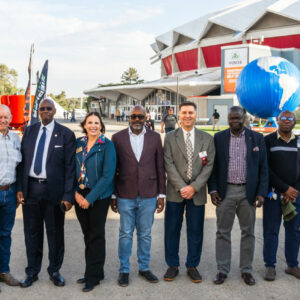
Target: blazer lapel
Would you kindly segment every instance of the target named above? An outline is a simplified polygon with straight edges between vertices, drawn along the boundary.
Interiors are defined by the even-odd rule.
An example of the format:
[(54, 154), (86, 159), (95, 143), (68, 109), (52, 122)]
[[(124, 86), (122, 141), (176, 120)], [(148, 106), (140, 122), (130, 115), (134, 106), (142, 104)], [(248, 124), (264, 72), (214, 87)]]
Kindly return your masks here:
[(247, 159), (247, 165), (251, 164), (250, 163), (251, 153), (252, 149), (251, 145), (252, 147), (252, 137), (251, 133), (247, 130), (245, 128), (245, 139), (247, 150), (247, 155), (246, 153)]
[(59, 128), (58, 127), (56, 123), (56, 121), (54, 127), (52, 134), (49, 145), (48, 150), (46, 164), (47, 164), (54, 149), (54, 147), (56, 143), (56, 141), (57, 141), (60, 134)]
[(149, 142), (149, 137), (150, 137), (147, 130), (146, 129), (146, 133), (144, 135), (144, 142), (142, 151), (141, 155), (140, 160), (141, 161), (144, 155), (145, 157), (146, 153), (145, 155), (147, 148), (147, 147), (144, 146), (147, 145)]
[(136, 157), (134, 153), (130, 142), (130, 138), (128, 130), (129, 130), (129, 128), (126, 132), (124, 142), (124, 146), (126, 150), (126, 147), (129, 151), (129, 152), (133, 158), (137, 161)]
[(40, 124), (34, 127), (36, 128), (34, 128), (32, 133), (31, 136), (32, 141), (35, 141), (35, 143), (33, 147), (29, 147), (30, 150), (29, 163), (28, 165), (31, 166), (32, 164), (32, 162), (34, 154), (35, 149), (35, 145), (38, 141), (37, 140), (38, 135), (41, 125), (41, 123), (38, 123)]
[(194, 153), (193, 162), (195, 163), (196, 160), (203, 147), (202, 139), (202, 135), (201, 135), (200, 131), (195, 128), (195, 132), (194, 149)]
[(180, 128), (179, 128), (176, 134), (176, 141), (178, 146), (182, 152), (185, 158), (187, 159), (187, 155), (185, 143), (182, 129)]
[(224, 152), (226, 165), (228, 166), (229, 160), (229, 153), (230, 139), (231, 135), (230, 137), (230, 129), (228, 129), (225, 133), (225, 138), (223, 142), (224, 142)]

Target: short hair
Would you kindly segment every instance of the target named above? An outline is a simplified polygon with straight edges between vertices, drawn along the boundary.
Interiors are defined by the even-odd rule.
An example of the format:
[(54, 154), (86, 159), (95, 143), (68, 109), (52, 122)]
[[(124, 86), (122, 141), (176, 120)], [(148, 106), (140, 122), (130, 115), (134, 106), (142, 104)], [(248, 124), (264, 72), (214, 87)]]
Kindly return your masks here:
[(229, 114), (233, 112), (237, 112), (241, 114), (243, 117), (245, 114), (245, 112), (243, 108), (239, 106), (234, 106), (230, 107), (228, 115)]
[(85, 128), (84, 127), (86, 123), (88, 117), (93, 116), (95, 116), (99, 118), (101, 126), (100, 132), (104, 134), (105, 132), (105, 126), (99, 113), (97, 112), (91, 112), (87, 114), (82, 122), (80, 122), (80, 127), (81, 125), (82, 131), (83, 133), (87, 134), (87, 132)]
[(193, 106), (196, 112), (197, 108), (197, 107), (195, 103), (190, 101), (184, 101), (186, 102), (182, 102), (179, 106), (179, 110), (182, 108), (180, 107), (187, 106)]
[(141, 105), (135, 105), (130, 111), (130, 115), (132, 112), (133, 111), (137, 109), (139, 109), (143, 111), (146, 116), (146, 109)]
[(2, 104), (0, 104), (0, 109), (4, 109), (8, 111), (6, 112), (8, 112), (10, 116), (12, 116), (10, 108), (6, 105)]
[(293, 115), (293, 116), (296, 121), (296, 116), (295, 115), (292, 111), (286, 110), (284, 111), (283, 111), (278, 115), (277, 120), (279, 120), (280, 116), (285, 113), (289, 113), (289, 114)]
[(46, 101), (52, 105), (53, 105), (55, 109), (55, 102), (52, 98), (48, 97), (45, 98), (41, 101), (39, 105), (40, 105), (44, 102)]

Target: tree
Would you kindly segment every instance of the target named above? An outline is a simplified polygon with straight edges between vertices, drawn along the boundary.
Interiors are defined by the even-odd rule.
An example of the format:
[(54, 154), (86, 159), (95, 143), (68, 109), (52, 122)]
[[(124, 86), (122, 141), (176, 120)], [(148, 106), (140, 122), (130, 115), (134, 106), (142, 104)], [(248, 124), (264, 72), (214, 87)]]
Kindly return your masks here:
[(144, 80), (139, 79), (139, 75), (137, 69), (132, 67), (129, 67), (128, 69), (124, 71), (121, 77), (121, 82), (124, 84), (133, 84), (142, 83)]
[(0, 64), (0, 91), (2, 95), (7, 94), (9, 95), (14, 94), (18, 92), (17, 83), (17, 79), (18, 75), (16, 71), (13, 69), (7, 68), (9, 67), (4, 64)]

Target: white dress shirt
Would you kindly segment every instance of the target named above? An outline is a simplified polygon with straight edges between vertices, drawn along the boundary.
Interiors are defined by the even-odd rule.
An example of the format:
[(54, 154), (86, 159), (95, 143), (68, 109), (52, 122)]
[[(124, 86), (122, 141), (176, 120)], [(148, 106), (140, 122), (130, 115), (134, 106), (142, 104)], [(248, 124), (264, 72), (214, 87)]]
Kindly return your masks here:
[[(54, 128), (54, 119), (52, 122), (45, 126), (41, 123), (40, 129), (37, 137), (35, 145), (34, 154), (31, 166), (29, 173), (29, 176), (32, 177), (45, 179), (47, 178), (46, 171), (46, 163), (49, 145)], [(34, 173), (34, 166), (36, 155), (37, 149), (43, 130), (44, 126), (46, 129), (46, 138), (45, 143), (43, 156), (42, 163), (42, 169), (40, 174), (38, 175)]]
[[(192, 145), (193, 150), (194, 150), (195, 140), (195, 128), (193, 127), (194, 128), (190, 131), (188, 132), (191, 134), (190, 138)], [(184, 130), (182, 126), (183, 136), (184, 134), (184, 140), (186, 144), (187, 135), (188, 131)]]
[(146, 130), (144, 126), (142, 132), (138, 135), (137, 135), (132, 132), (130, 126), (129, 128), (129, 134), (131, 147), (138, 162), (139, 162), (143, 150), (144, 142), (144, 136), (146, 132)]

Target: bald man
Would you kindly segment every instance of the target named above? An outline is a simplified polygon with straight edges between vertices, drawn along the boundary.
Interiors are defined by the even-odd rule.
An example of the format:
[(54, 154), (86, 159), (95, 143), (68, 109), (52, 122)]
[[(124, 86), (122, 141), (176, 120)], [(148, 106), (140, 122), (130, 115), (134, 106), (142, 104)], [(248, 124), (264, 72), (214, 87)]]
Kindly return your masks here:
[(300, 139), (294, 135), (293, 130), (296, 123), (295, 115), (289, 111), (283, 111), (278, 118), (278, 131), (273, 133), (265, 137), (268, 157), (270, 185), (272, 189), (272, 197), (265, 199), (263, 219), (264, 241), (264, 260), (266, 268), (264, 280), (273, 281), (276, 277), (275, 264), (276, 266), (276, 257), (278, 246), (278, 238), (282, 217), (281, 201), (290, 202), (296, 207), (297, 214), (292, 220), (284, 221), (285, 233), (285, 255), (287, 266), (286, 273), (300, 279), (300, 271), (298, 258), (300, 238), (300, 198), (299, 194), (300, 190), (300, 159), (299, 155)]
[(19, 136), (15, 133), (9, 130), (9, 125), (12, 119), (12, 116), (9, 107), (5, 105), (0, 105), (0, 181), (0, 280), (11, 286), (16, 286), (20, 284), (10, 273), (9, 263), (10, 261), (11, 233), (14, 223), (17, 203), (16, 200), (16, 166), (21, 162), (20, 141)]

